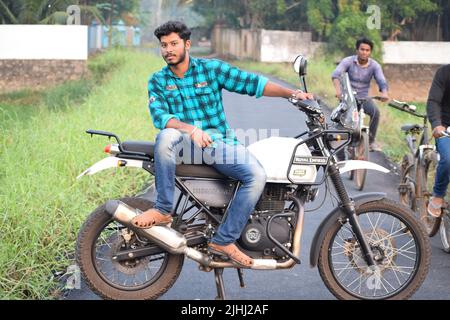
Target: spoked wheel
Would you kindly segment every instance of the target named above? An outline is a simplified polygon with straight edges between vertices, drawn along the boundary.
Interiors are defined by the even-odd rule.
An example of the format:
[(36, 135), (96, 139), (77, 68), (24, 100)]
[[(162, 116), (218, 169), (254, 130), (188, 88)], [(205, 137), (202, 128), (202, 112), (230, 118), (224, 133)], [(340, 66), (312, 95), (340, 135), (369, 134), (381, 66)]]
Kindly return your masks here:
[(447, 209), (445, 209), (444, 212), (440, 226), (440, 235), (443, 246), (443, 250), (448, 253), (450, 253), (450, 211)]
[[(356, 146), (355, 151), (355, 155), (354, 159), (357, 160), (369, 161), (369, 137), (367, 133), (368, 132), (362, 131), (361, 134), (360, 140), (358, 145)], [(358, 189), (359, 190), (363, 190), (366, 178), (367, 173), (367, 169), (359, 169), (354, 171), (354, 177), (356, 185)]]
[(410, 208), (415, 211), (417, 206), (416, 203), (416, 187), (414, 181), (414, 157), (410, 154), (404, 155), (401, 165), (401, 180), (399, 190), (399, 199), (400, 203)]
[(435, 218), (427, 213), (427, 208), (432, 192), (435, 180), (436, 169), (438, 161), (437, 160), (437, 153), (434, 151), (425, 151), (423, 167), (417, 163), (416, 176), (417, 206), (416, 215), (425, 228), (425, 230), (429, 237), (433, 237), (438, 232), (441, 218)]
[(324, 282), (331, 292), (339, 299), (406, 299), (412, 296), (423, 282), (428, 272), (431, 254), (431, 249), (429, 240), (421, 226), (408, 209), (390, 200), (384, 199), (361, 205), (357, 210), (358, 219), (364, 234), (369, 243), (376, 261), (376, 267), (372, 269), (368, 267), (359, 244), (348, 221), (336, 221), (328, 230), (323, 240), (319, 256), (319, 272)]
[[(349, 160), (354, 160), (355, 158), (355, 146), (352, 145), (354, 144), (350, 144), (345, 150), (346, 155), (346, 159)], [(355, 170), (352, 170), (348, 172), (348, 176), (349, 180), (353, 180), (355, 175)]]
[[(103, 206), (96, 209), (89, 217), (80, 230), (77, 242), (77, 262), (81, 270), (83, 277), (90, 288), (101, 297), (108, 299), (155, 299), (167, 291), (174, 283), (178, 277), (183, 265), (184, 255), (176, 255), (170, 254), (147, 240), (139, 238), (135, 233), (112, 219)], [(147, 200), (138, 198), (125, 198), (120, 200), (133, 207), (144, 211), (153, 207), (153, 203)], [(149, 254), (142, 257), (135, 257), (128, 255), (130, 259), (118, 259), (118, 254), (128, 250), (140, 249), (140, 248), (148, 250)]]

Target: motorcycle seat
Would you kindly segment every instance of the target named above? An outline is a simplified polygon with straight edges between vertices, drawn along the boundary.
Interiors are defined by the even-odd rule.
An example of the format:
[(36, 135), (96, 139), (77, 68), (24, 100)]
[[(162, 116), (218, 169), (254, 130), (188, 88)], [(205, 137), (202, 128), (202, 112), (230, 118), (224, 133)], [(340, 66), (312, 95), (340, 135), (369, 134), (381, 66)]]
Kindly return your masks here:
[[(223, 175), (211, 166), (202, 164), (181, 164), (176, 166), (176, 175), (182, 177), (214, 178), (217, 179), (227, 179), (227, 177)], [(153, 158), (154, 154), (155, 142), (137, 141), (125, 141), (121, 143), (124, 151), (132, 153), (135, 152), (140, 152), (145, 154), (151, 158)]]

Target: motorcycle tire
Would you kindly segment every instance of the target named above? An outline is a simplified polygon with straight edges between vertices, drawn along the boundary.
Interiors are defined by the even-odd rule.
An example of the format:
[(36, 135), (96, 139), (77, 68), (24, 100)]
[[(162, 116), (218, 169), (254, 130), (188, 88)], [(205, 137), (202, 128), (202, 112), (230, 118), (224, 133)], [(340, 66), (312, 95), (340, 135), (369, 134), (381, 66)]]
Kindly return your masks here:
[[(134, 300), (145, 300), (156, 299), (166, 292), (176, 281), (182, 269), (184, 261), (184, 255), (176, 255), (168, 253), (161, 249), (161, 251), (164, 256), (162, 264), (155, 276), (156, 278), (139, 286), (123, 288), (111, 282), (100, 272), (94, 259), (95, 255), (95, 246), (97, 239), (102, 233), (104, 229), (114, 222), (111, 216), (105, 209), (105, 205), (101, 205), (94, 211), (90, 215), (81, 228), (78, 235), (76, 253), (76, 260), (81, 272), (83, 279), (92, 291), (104, 299), (123, 300), (133, 299)], [(155, 203), (142, 198), (130, 197), (119, 199), (123, 202), (134, 208), (144, 211), (153, 207)], [(127, 266), (126, 273), (131, 268)], [(145, 265), (140, 267), (145, 269)]]
[[(383, 268), (380, 274), (391, 279), (396, 270), (410, 270), (410, 269), (401, 269), (399, 262), (406, 261), (414, 267), (401, 267), (411, 269), (411, 274), (399, 288), (388, 294), (376, 296), (371, 293), (364, 295), (359, 292), (354, 292), (344, 284), (345, 280), (339, 277), (338, 270), (342, 269), (343, 262), (338, 262), (334, 250), (342, 250), (335, 246), (335, 241), (340, 241), (340, 231), (347, 232), (352, 235), (351, 227), (348, 222), (338, 220), (327, 229), (321, 245), (318, 264), (320, 276), (331, 293), (339, 299), (349, 300), (370, 299), (388, 299), (401, 300), (410, 298), (421, 285), (427, 276), (431, 258), (431, 248), (429, 239), (420, 223), (414, 218), (410, 209), (388, 199), (382, 199), (360, 205), (356, 210), (361, 226), (375, 255), (377, 248), (383, 248), (376, 254), (380, 255), (382, 250), (386, 250), (386, 247), (375, 245), (381, 239), (365, 233), (373, 227), (372, 223), (377, 219), (366, 225), (367, 229), (361, 223), (365, 221), (370, 213), (385, 214), (397, 220), (400, 229), (392, 234), (392, 238), (382, 238), (383, 242), (388, 242), (394, 245), (390, 253), (396, 254), (394, 262), (394, 256), (385, 255), (392, 260), (392, 269), (388, 269), (384, 261), (380, 261), (378, 267)], [(350, 239), (345, 238), (344, 243), (344, 264), (351, 265), (350, 272), (357, 275), (365, 275), (368, 268), (356, 238)], [(403, 243), (398, 241), (401, 236), (410, 237), (414, 240), (413, 244), (417, 252), (416, 259), (411, 263), (397, 252), (405, 251), (403, 247), (397, 249), (396, 244), (400, 247)], [(390, 222), (386, 221), (388, 231)], [(359, 259), (355, 258), (359, 253)], [(379, 233), (377, 228), (375, 233)], [(408, 243), (408, 238), (404, 241)], [(347, 245), (347, 253), (345, 247)]]

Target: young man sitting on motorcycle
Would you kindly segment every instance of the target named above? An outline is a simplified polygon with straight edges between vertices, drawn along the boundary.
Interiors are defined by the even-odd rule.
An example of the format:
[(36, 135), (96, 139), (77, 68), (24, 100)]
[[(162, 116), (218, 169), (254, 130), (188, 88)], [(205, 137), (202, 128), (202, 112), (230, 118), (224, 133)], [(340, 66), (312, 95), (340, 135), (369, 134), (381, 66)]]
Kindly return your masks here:
[(433, 135), (436, 140), (436, 144), (440, 159), (436, 171), (435, 183), (433, 190), (433, 197), (430, 199), (427, 210), (429, 214), (435, 217), (439, 217), (442, 212), (442, 207), (449, 182), (450, 176), (450, 138), (442, 138), (442, 132), (447, 130), (445, 129), (450, 126), (450, 64), (440, 67), (437, 71), (434, 77), (429, 93), (427, 104), (427, 115), (433, 129)]
[[(373, 42), (364, 37), (356, 40), (356, 55), (350, 56), (343, 59), (338, 65), (332, 74), (332, 80), (335, 87), (336, 96), (339, 100), (341, 97), (339, 76), (343, 73), (348, 72), (349, 78), (353, 89), (357, 92), (356, 97), (362, 99), (368, 97), (371, 79), (375, 78), (382, 96), (386, 102), (388, 99), (388, 86), (381, 67), (374, 59), (370, 58), (373, 47)], [(372, 99), (367, 99), (363, 105), (364, 112), (370, 116), (369, 137), (369, 147), (371, 151), (381, 151), (380, 147), (375, 141), (379, 120), (379, 110)]]
[(173, 202), (175, 187), (175, 168), (181, 151), (183, 155), (183, 163), (186, 163), (186, 153), (199, 154), (204, 157), (210, 156), (215, 159), (211, 164), (216, 170), (225, 175), (241, 181), (241, 186), (230, 206), (225, 221), (220, 225), (209, 244), (209, 250), (213, 253), (225, 255), (238, 264), (248, 267), (252, 265), (253, 260), (238, 249), (234, 243), (239, 237), (264, 188), (266, 179), (265, 171), (258, 161), (244, 146), (240, 144), (232, 133), (225, 117), (221, 92), (223, 88), (229, 91), (252, 96), (293, 97), (300, 99), (313, 99), (312, 95), (298, 90), (289, 89), (268, 81), (265, 77), (245, 72), (220, 60), (202, 59), (191, 57), (189, 53), (191, 32), (183, 22), (169, 21), (156, 29), (154, 33), (159, 40), (161, 53), (167, 64), (162, 70), (152, 75), (148, 84), (149, 108), (155, 127), (161, 130), (157, 136), (155, 148), (155, 176), (157, 193), (156, 206), (136, 217), (133, 223), (138, 227), (147, 228), (157, 225), (170, 223), (172, 219)]

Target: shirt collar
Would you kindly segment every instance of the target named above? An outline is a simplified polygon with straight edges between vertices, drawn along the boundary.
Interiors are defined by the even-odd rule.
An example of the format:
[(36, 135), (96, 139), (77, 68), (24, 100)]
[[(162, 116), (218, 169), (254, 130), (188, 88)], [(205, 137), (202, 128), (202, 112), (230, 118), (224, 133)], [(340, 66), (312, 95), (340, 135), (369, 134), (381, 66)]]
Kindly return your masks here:
[[(353, 61), (357, 66), (361, 66), (358, 64), (358, 59), (357, 57), (359, 56), (355, 55), (353, 57)], [(368, 68), (370, 66), (371, 62), (371, 58), (369, 58), (368, 61), (368, 63), (366, 67), (364, 68)]]
[[(192, 69), (198, 65), (198, 59), (191, 56), (189, 56), (189, 67), (186, 73), (186, 75), (190, 73)], [(177, 77), (172, 71), (169, 67), (168, 65), (161, 70), (167, 75), (177, 78)]]

